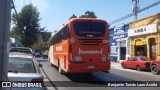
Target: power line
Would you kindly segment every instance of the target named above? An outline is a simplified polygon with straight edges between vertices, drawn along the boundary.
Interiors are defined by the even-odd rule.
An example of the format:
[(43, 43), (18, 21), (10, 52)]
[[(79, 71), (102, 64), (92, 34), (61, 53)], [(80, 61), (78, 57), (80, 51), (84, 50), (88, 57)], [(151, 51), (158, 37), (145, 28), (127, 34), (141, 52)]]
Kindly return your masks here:
[[(20, 21), (20, 24), (24, 25), (22, 21), (19, 17), (19, 16), (15, 7), (15, 5), (13, 1), (13, 0), (12, 0), (11, 4), (12, 2), (12, 7), (14, 10), (17, 17), (18, 21)], [(24, 31), (24, 28), (21, 30)]]
[(12, 0), (11, 4), (12, 2), (12, 8), (13, 8), (18, 19), (19, 19), (19, 17), (16, 9), (14, 4), (13, 0)]
[(160, 1), (157, 2), (146, 7), (138, 11), (138, 13), (139, 13), (146, 10), (159, 4), (160, 4)]
[[(24, 25), (22, 21), (19, 17), (19, 16), (15, 7), (15, 5), (13, 1), (13, 0), (12, 0), (11, 4), (12, 2), (12, 7), (14, 10), (18, 20), (20, 21), (20, 24)], [(24, 1), (25, 3), (25, 0)]]
[[(130, 17), (134, 15), (134, 13), (132, 13), (130, 14), (116, 20), (109, 23), (109, 25), (111, 25), (121, 21)], [(137, 14), (138, 13), (139, 13), (146, 10), (159, 4), (160, 4), (160, 1), (158, 1), (142, 9), (138, 10)]]

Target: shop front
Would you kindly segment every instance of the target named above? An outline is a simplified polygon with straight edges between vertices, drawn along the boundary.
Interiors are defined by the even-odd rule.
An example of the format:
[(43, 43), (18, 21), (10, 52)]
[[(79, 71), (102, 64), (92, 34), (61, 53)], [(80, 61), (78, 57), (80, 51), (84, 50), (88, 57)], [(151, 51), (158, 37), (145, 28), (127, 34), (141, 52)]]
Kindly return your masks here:
[(110, 59), (113, 61), (119, 62), (121, 60), (125, 60), (128, 55), (129, 57), (129, 45), (130, 47), (128, 37), (128, 30), (129, 26), (128, 24), (124, 25), (126, 24), (120, 24), (122, 25), (114, 26), (116, 27), (110, 29), (110, 44), (111, 50)]
[(139, 20), (132, 22), (129, 24), (128, 36), (130, 41), (130, 56), (146, 56), (151, 59), (154, 60), (158, 59), (160, 55), (159, 34), (158, 28), (159, 22), (159, 17), (160, 15), (158, 14), (156, 15), (155, 15)]

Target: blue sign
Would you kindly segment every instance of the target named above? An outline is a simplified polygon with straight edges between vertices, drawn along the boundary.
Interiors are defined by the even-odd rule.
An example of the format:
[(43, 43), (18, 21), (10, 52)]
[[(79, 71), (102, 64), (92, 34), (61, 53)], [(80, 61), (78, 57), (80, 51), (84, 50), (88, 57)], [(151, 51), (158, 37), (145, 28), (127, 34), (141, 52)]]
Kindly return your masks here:
[(124, 24), (123, 24), (116, 26), (114, 29), (114, 35), (120, 34), (124, 34), (125, 33), (124, 28)]
[(122, 24), (117, 26), (116, 26), (113, 31), (114, 31), (113, 35), (113, 39), (117, 40), (115, 41), (120, 41), (125, 40), (126, 36), (127, 38), (128, 36), (127, 32), (125, 32), (125, 28), (124, 24)]

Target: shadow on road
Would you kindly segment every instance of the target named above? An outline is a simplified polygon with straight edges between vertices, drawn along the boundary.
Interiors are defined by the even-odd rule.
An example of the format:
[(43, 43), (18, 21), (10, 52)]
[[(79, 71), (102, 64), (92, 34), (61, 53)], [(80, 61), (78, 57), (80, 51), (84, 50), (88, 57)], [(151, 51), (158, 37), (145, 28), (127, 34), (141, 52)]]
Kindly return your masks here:
[(113, 83), (123, 81), (135, 81), (124, 77), (123, 77), (110, 73), (99, 72), (97, 73), (89, 73), (83, 74), (79, 73), (73, 74), (65, 74), (65, 76), (71, 81), (67, 82), (70, 83), (69, 85), (68, 83), (69, 87), (71, 83), (73, 85), (70, 86), (80, 87), (106, 87), (108, 84), (108, 82)]

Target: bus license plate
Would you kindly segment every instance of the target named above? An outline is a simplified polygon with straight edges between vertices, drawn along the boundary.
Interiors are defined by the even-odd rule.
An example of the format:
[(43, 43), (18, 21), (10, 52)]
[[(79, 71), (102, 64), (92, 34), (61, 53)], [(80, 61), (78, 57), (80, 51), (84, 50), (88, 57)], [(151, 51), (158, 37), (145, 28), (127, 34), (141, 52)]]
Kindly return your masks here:
[(96, 68), (93, 66), (88, 66), (89, 70), (90, 69)]

